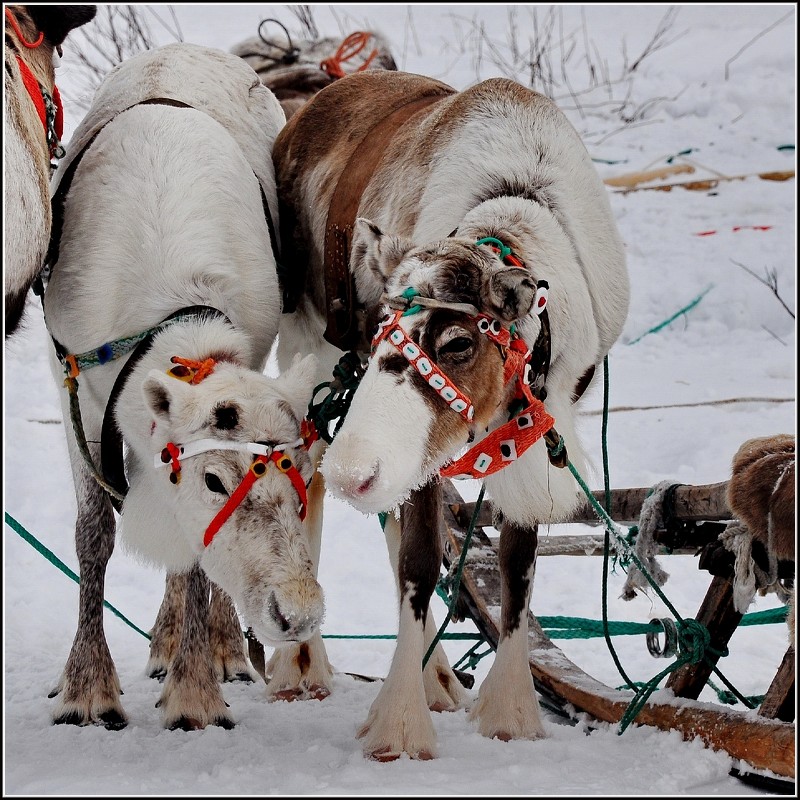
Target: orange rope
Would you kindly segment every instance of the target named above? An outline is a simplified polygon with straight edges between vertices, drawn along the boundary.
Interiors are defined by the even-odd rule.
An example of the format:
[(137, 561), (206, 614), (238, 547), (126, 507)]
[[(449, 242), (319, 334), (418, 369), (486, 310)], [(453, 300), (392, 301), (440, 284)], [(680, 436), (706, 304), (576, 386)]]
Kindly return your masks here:
[(208, 358), (202, 361), (182, 358), (177, 356), (173, 356), (170, 361), (178, 366), (172, 368), (167, 372), (172, 376), (195, 385), (199, 383), (215, 370), (216, 362), (213, 358)]
[[(346, 74), (342, 66), (343, 62), (348, 61), (362, 51), (373, 34), (369, 32), (357, 31), (346, 37), (332, 57), (324, 60), (320, 63), (320, 68), (333, 78), (342, 78)], [(356, 71), (366, 70), (379, 51), (375, 48), (366, 60)]]
[(34, 49), (38, 47), (42, 44), (44, 36), (43, 32), (40, 32), (36, 41), (32, 43), (27, 41), (21, 30), (15, 17), (9, 9), (5, 9), (5, 14), (7, 19), (11, 25), (20, 41), (26, 48)]

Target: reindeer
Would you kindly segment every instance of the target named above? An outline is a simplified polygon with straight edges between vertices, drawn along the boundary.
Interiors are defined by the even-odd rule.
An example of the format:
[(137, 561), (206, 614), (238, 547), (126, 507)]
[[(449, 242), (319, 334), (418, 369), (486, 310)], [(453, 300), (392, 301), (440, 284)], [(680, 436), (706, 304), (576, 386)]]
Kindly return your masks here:
[(549, 99), (507, 79), (489, 79), (461, 92), (439, 81), (403, 72), (377, 71), (348, 75), (319, 93), (291, 117), (273, 149), (281, 216), (282, 255), (295, 311), (281, 316), (278, 363), (287, 366), (294, 350), (317, 353), (323, 382), (343, 354), (360, 354), (364, 372), (338, 429), (315, 445), (315, 500), (326, 488), (364, 513), (388, 512), (384, 529), (399, 594), (399, 631), (392, 665), (360, 731), (365, 756), (385, 762), (406, 754), (422, 760), (437, 755), (430, 711), (459, 708), (465, 697), (438, 644), (423, 672), (420, 665), (437, 629), (427, 609), (441, 567), (441, 477), (483, 479), (499, 512), (502, 603), (500, 644), (470, 715), (482, 735), (505, 740), (545, 737), (528, 660), (527, 613), (534, 571), (538, 524), (567, 519), (579, 501), (579, 486), (564, 464), (583, 472), (587, 463), (575, 429), (576, 403), (622, 330), (629, 302), (629, 285), (623, 248), (603, 185), (575, 129)]
[[(232, 48), (231, 52), (243, 58), (259, 75), (263, 83), (271, 89), (280, 102), (288, 120), (305, 102), (326, 86), (348, 73), (370, 69), (396, 70), (397, 66), (384, 37), (376, 31), (355, 31), (341, 40), (334, 37), (315, 37), (293, 40), (288, 30), (279, 20), (267, 18), (261, 21), (256, 36), (243, 41)], [(279, 27), (281, 31), (270, 30), (270, 23)]]
[[(312, 464), (299, 429), (316, 371), (316, 356), (299, 359), (277, 379), (262, 374), (282, 313), (275, 255), (277, 201), (270, 150), (285, 117), (275, 97), (241, 59), (219, 50), (187, 44), (171, 44), (124, 60), (106, 76), (53, 179), (54, 230), (43, 307), (51, 345), (52, 372), (59, 387), (77, 502), (76, 545), (81, 574), (79, 627), (55, 696), (54, 722), (122, 728), (128, 721), (120, 701), (120, 683), (102, 629), (102, 603), (106, 567), (114, 546), (117, 510), (123, 543), (145, 562), (164, 567), (185, 592), (185, 610), (169, 588), (154, 631), (149, 670), (167, 674), (159, 703), (165, 728), (233, 727), (216, 677), (247, 672), (242, 631), (230, 600), (259, 638), (274, 645), (305, 641), (318, 630), (324, 611), (324, 597), (316, 578), (304, 526)], [(209, 580), (220, 588), (212, 603), (217, 635), (208, 631)], [(232, 656), (219, 655), (219, 648), (239, 648)]]
[(63, 155), (60, 139), (63, 132), (63, 108), (55, 80), (55, 69), (59, 62), (63, 44), (70, 31), (91, 21), (96, 14), (97, 6), (32, 5), (28, 6), (5, 6), (5, 77), (3, 101), (4, 107), (4, 177), (5, 243), (4, 254), (5, 334), (6, 339), (17, 330), (23, 317), (27, 294), (42, 267), (50, 236), (51, 214), (49, 191), (51, 160)]
[[(743, 615), (753, 598), (757, 581), (761, 594), (774, 590), (788, 605), (787, 623), (789, 644), (794, 647), (795, 637), (796, 590), (795, 584), (796, 538), (795, 464), (795, 435), (778, 434), (770, 436), (748, 439), (739, 448), (732, 459), (731, 474), (727, 489), (727, 502), (736, 519), (732, 524), (734, 534), (743, 527), (751, 544), (746, 551), (747, 570), (756, 565), (758, 578), (749, 589), (740, 590), (734, 579), (734, 605)], [(741, 559), (737, 554), (734, 573), (737, 578)]]

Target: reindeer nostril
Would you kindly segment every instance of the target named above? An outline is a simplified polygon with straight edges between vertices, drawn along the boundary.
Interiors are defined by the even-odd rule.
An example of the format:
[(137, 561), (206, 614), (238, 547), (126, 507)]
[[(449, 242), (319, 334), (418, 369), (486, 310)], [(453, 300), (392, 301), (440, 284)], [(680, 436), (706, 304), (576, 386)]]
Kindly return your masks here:
[(291, 625), (287, 619), (281, 612), (274, 592), (272, 592), (270, 596), (269, 607), (269, 612), (278, 624), (283, 632), (289, 631)]
[(356, 494), (362, 495), (369, 491), (372, 487), (376, 479), (376, 475), (374, 475), (369, 478), (358, 485), (356, 489)]
[(376, 461), (371, 470), (371, 474), (366, 479), (362, 481), (355, 487), (355, 495), (363, 495), (370, 491), (374, 486), (377, 480), (380, 470), (380, 463)]

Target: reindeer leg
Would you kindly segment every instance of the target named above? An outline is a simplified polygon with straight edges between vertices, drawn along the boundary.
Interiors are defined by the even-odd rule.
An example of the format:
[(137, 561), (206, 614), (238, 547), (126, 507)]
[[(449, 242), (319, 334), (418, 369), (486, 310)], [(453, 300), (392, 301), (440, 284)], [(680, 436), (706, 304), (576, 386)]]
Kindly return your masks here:
[(500, 638), (494, 662), (480, 688), (478, 699), (469, 717), (477, 721), (479, 733), (487, 737), (507, 741), (513, 739), (538, 739), (547, 737), (540, 718), (539, 707), (528, 659), (528, 613), (538, 541), (537, 527), (525, 529), (507, 521), (502, 526), (498, 551), (501, 577), (501, 625)]
[(162, 710), (164, 727), (172, 730), (176, 729), (191, 730), (202, 729), (211, 723), (230, 730), (235, 724), (230, 716), (212, 665), (208, 631), (209, 599), (209, 580), (197, 564), (188, 571), (186, 579), (186, 598), (183, 629), (178, 652), (168, 671), (161, 697), (157, 704)]
[(254, 682), (256, 678), (255, 672), (250, 665), (245, 651), (245, 640), (239, 618), (232, 600), (222, 589), (212, 582), (211, 587), (211, 601), (209, 619), (209, 638), (211, 655), (214, 672), (218, 681), (235, 681)]
[(165, 582), (165, 593), (154, 625), (150, 632), (151, 637), (149, 659), (145, 671), (148, 676), (163, 682), (170, 666), (178, 650), (183, 622), (187, 577), (186, 573), (168, 573)]
[[(86, 468), (75, 443), (68, 411), (64, 411), (77, 503), (75, 541), (80, 573), (79, 614), (76, 635), (62, 675), (57, 686), (49, 696), (60, 696), (53, 714), (53, 723), (83, 725), (91, 723), (101, 724), (110, 729), (119, 729), (127, 725), (127, 718), (119, 699), (121, 692), (119, 680), (105, 637), (103, 625), (103, 605), (106, 568), (114, 547), (116, 523), (110, 499)], [(97, 447), (91, 444), (93, 458), (98, 459)]]
[[(423, 679), (426, 701), (430, 710), (438, 712), (451, 711), (465, 707), (469, 699), (467, 694), (450, 665), (441, 643), (437, 643), (423, 671)], [(398, 570), (401, 535), (400, 523), (393, 514), (388, 514), (384, 527), (384, 532), (392, 568), (399, 588), (399, 574)], [(425, 653), (438, 632), (438, 626), (429, 609), (425, 621)]]
[[(282, 700), (313, 699), (322, 700), (330, 695), (333, 683), (333, 669), (329, 662), (321, 633), (318, 629), (308, 641), (277, 648), (265, 666), (267, 685), (267, 697), (269, 701)], [(315, 578), (318, 574), (320, 554), (325, 484), (322, 475), (316, 468), (324, 451), (322, 442), (317, 442), (313, 447), (318, 449), (310, 454), (315, 465), (315, 472), (308, 490), (308, 509), (305, 524), (308, 535), (309, 555), (313, 563)]]
[(364, 739), (363, 751), (367, 757), (381, 761), (395, 760), (404, 752), (416, 759), (430, 759), (436, 756), (436, 736), (426, 700), (421, 664), (425, 654), (425, 626), (430, 598), (436, 585), (442, 558), (442, 545), (438, 527), (441, 510), (441, 490), (438, 483), (432, 482), (412, 494), (401, 510), (401, 533), (398, 557), (398, 572), (400, 591), (400, 606), (397, 644), (388, 675), (370, 709), (367, 720), (356, 736)]

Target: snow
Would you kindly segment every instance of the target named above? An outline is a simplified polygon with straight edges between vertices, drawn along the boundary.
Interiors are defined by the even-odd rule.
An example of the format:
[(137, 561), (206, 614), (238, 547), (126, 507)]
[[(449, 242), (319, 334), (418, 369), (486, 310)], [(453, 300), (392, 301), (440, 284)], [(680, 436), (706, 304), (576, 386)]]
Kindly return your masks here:
[[(341, 36), (371, 26), (389, 38), (400, 69), (432, 75), (460, 89), (500, 71), (513, 58), (512, 33), (522, 52), (554, 8), (554, 40), (576, 43), (551, 54), (556, 97), (585, 140), (602, 178), (688, 163), (696, 171), (667, 177), (666, 182), (745, 176), (704, 191), (608, 191), (629, 258), (633, 302), (623, 334), (609, 356), (608, 452), (611, 487), (652, 486), (664, 480), (694, 485), (725, 481), (736, 449), (749, 437), (796, 432), (795, 234), (796, 180), (762, 180), (757, 173), (795, 170), (796, 117), (796, 8), (794, 4), (724, 5), (507, 6), (501, 5), (312, 5), (321, 35)], [(763, 793), (728, 774), (744, 764), (673, 733), (633, 724), (619, 736), (614, 726), (582, 719), (574, 726), (545, 710), (546, 740), (504, 742), (481, 738), (463, 711), (433, 715), (440, 756), (432, 761), (369, 762), (355, 736), (380, 686), (349, 675), (386, 676), (395, 644), (391, 639), (326, 639), (336, 674), (333, 694), (323, 702), (266, 703), (263, 683), (223, 685), (237, 726), (234, 730), (165, 731), (155, 708), (161, 685), (145, 676), (147, 640), (111, 613), (105, 615), (106, 635), (121, 679), (130, 723), (123, 731), (51, 725), (48, 692), (55, 686), (70, 648), (77, 621), (77, 587), (7, 525), (4, 540), (4, 795), (20, 795), (528, 795), (695, 796)], [(4, 343), (4, 510), (77, 573), (73, 539), (75, 505), (59, 408), (59, 390), (47, 365), (48, 344), (38, 300), (31, 299), (25, 330)], [(370, 636), (396, 634), (398, 606), (379, 521), (330, 498), (326, 507), (320, 579), (327, 595), (326, 635)], [(531, 608), (538, 615), (602, 618), (602, 556), (546, 556), (538, 561)], [(227, 49), (254, 34), (261, 19), (272, 16), (299, 30), (288, 5), (175, 5), (184, 40)], [(788, 645), (785, 624), (737, 628), (719, 668), (744, 696), (765, 693)], [(117, 549), (108, 569), (105, 598), (144, 631), (151, 627), (162, 597), (164, 576)], [(673, 555), (657, 559), (670, 576), (662, 590), (683, 617), (695, 616), (711, 579), (693, 556)], [(555, 642), (579, 668), (613, 688), (624, 683), (602, 638)], [(621, 568), (609, 572), (608, 619), (640, 622), (672, 614), (652, 592), (626, 603), (618, 598), (626, 577)], [(596, 468), (585, 480), (592, 488), (602, 488), (602, 375), (589, 391), (581, 426)], [(651, 657), (641, 636), (619, 636), (613, 644), (627, 675), (646, 682), (669, 664)], [(66, 139), (79, 121), (80, 77), (67, 40), (58, 82), (66, 107)], [(665, 18), (667, 35), (626, 79), (624, 69), (644, 50)], [(599, 532), (596, 527), (565, 525), (540, 531), (540, 537)], [(587, 42), (604, 85), (588, 92)], [(445, 641), (451, 663), (459, 660), (471, 643)], [(750, 612), (781, 606), (773, 594), (754, 599)], [(473, 698), (492, 661), (489, 655), (476, 665)], [(158, 43), (173, 41), (165, 26), (151, 25)], [(445, 604), (435, 595), (432, 606), (437, 625), (443, 620)], [(478, 485), (457, 483), (466, 499), (476, 499)], [(450, 625), (447, 632), (475, 632), (471, 621)], [(717, 705), (715, 691), (707, 685), (699, 700)], [(762, 282), (774, 269), (779, 297)], [(156, 12), (168, 21), (168, 6), (142, 7)], [(524, 68), (513, 76), (528, 82)]]

